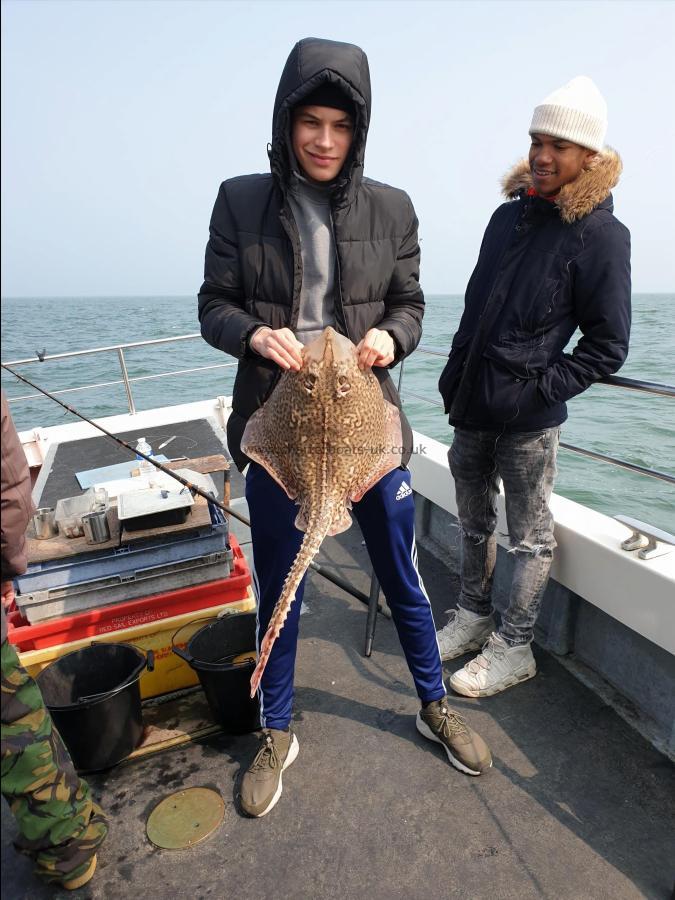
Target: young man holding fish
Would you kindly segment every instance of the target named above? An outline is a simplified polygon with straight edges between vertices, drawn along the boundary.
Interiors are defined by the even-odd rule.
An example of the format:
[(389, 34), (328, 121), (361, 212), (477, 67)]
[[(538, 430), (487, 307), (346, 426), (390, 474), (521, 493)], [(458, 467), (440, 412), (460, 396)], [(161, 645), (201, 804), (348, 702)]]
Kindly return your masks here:
[[(307, 38), (296, 45), (286, 63), (276, 96), (270, 152), (271, 175), (250, 175), (223, 183), (213, 212), (199, 310), (202, 334), (210, 344), (240, 358), (227, 434), (230, 451), (240, 470), (247, 466), (246, 493), (250, 509), (259, 606), (258, 648), (305, 536), (294, 525), (298, 508), (265, 467), (249, 460), (240, 445), (247, 423), (274, 391), (283, 372), (301, 371), (304, 347), (319, 338), (329, 326), (356, 343), (360, 369), (372, 368), (385, 398), (399, 411), (401, 405), (387, 368), (412, 352), (420, 339), (424, 303), (419, 284), (419, 250), (415, 212), (406, 193), (364, 178), (362, 172), (370, 110), (370, 83), (366, 56), (358, 46)], [(414, 540), (414, 506), (407, 463), (411, 454), (413, 433), (400, 412), (403, 457), (353, 505), (377, 576), (387, 598), (422, 706), (416, 724), (422, 734), (443, 746), (452, 765), (476, 776), (492, 765), (488, 747), (447, 704), (432, 613), (417, 570)], [(282, 791), (282, 772), (298, 755), (298, 740), (290, 727), (295, 659), (304, 577), (263, 670), (259, 691), (263, 729), (260, 749), (241, 782), (241, 806), (249, 816), (263, 816), (275, 805)]]
[[(621, 366), (628, 351), (631, 311), (630, 234), (614, 216), (611, 190), (619, 180), (622, 166), (618, 154), (603, 144), (608, 121), (605, 101), (592, 80), (581, 75), (551, 94), (533, 111), (529, 157), (507, 174), (502, 187), (508, 200), (494, 212), (485, 234), (476, 267), (467, 288), (464, 313), (438, 386), (455, 432), (449, 460), (456, 490), (461, 538), (461, 584), (458, 607), (438, 635), (443, 659), (451, 659), (482, 647), (481, 653), (450, 678), (454, 691), (469, 697), (490, 696), (536, 675), (536, 664), (530, 647), (556, 544), (549, 504), (555, 476), (560, 427), (567, 417), (566, 402)], [(496, 555), (496, 502), (500, 477), (504, 485), (507, 519), (514, 566), (509, 601), (497, 627), (490, 599)], [(583, 333), (571, 354), (562, 352), (577, 328)]]

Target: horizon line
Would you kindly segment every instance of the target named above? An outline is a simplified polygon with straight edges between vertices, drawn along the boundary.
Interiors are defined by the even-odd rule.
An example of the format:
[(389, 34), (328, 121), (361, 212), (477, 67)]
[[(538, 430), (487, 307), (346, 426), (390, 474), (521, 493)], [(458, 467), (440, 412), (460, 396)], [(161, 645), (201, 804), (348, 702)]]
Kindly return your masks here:
[[(33, 294), (17, 295), (0, 295), (0, 301), (11, 300), (56, 300), (65, 299), (81, 300), (141, 299), (174, 299), (197, 298), (198, 294), (142, 294), (131, 293), (127, 294), (66, 294), (44, 295)], [(675, 288), (668, 290), (631, 290), (631, 295), (668, 296), (675, 294)], [(429, 291), (425, 293), (425, 297), (463, 297), (466, 292), (450, 291)]]

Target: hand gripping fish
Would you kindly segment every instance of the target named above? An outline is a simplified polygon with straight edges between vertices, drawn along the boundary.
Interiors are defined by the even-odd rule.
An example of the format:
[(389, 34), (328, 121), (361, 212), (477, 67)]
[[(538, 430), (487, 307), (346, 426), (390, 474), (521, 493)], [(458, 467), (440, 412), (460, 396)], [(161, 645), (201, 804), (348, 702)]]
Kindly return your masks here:
[(274, 643), (282, 629), (299, 584), (326, 536), (341, 533), (351, 525), (350, 504), (357, 501), (386, 474), (401, 464), (401, 423), (398, 409), (384, 398), (379, 384), (371, 370), (361, 371), (358, 366), (356, 348), (350, 340), (328, 326), (319, 338), (302, 349), (303, 364), (299, 372), (285, 371), (269, 400), (248, 420), (242, 439), (242, 451), (264, 467), (299, 507), (294, 526), (305, 533), (297, 555), (286, 578), (259, 650), (259, 658), (251, 679), (251, 697), (255, 695)]

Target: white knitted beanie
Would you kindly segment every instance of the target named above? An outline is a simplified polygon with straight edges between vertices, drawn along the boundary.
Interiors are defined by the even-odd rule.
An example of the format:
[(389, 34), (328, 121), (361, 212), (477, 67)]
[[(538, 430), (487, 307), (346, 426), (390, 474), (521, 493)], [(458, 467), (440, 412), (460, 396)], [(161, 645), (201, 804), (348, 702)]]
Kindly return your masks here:
[(578, 76), (550, 94), (535, 108), (529, 133), (539, 133), (561, 138), (595, 151), (602, 151), (607, 127), (607, 108), (605, 100), (592, 80), (585, 76)]

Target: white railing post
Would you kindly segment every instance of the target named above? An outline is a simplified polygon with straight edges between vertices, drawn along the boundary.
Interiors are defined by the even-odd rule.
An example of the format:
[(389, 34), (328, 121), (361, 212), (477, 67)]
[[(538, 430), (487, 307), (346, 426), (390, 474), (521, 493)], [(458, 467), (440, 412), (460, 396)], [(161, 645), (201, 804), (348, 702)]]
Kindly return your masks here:
[(125, 389), (127, 396), (129, 411), (133, 416), (136, 412), (130, 381), (128, 375), (124, 354), (122, 348), (118, 347), (118, 355)]

